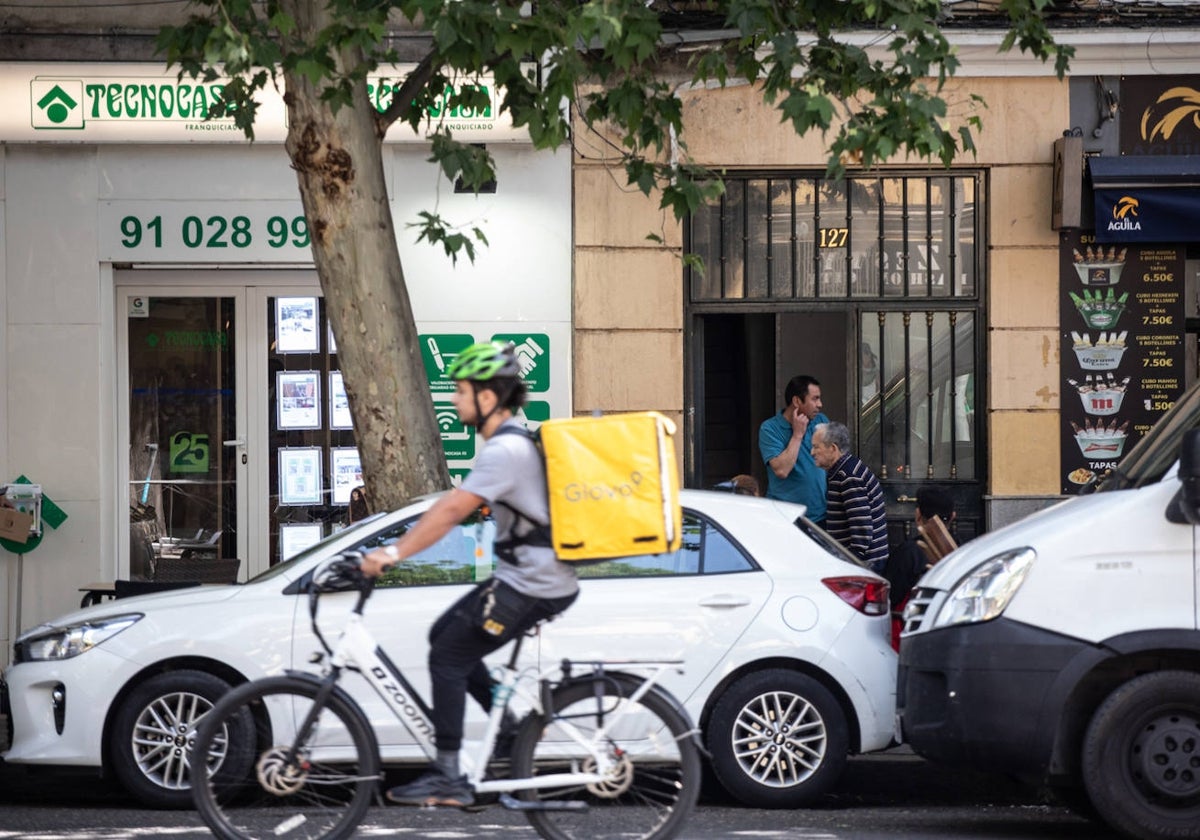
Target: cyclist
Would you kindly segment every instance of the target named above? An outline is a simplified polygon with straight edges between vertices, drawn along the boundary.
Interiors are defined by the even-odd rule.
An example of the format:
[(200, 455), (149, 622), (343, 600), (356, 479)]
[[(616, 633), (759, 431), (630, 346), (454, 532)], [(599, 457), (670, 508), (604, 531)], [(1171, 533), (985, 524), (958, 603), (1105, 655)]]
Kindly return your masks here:
[[(512, 343), (486, 342), (471, 345), (458, 355), (446, 373), (457, 382), (452, 402), (463, 424), (474, 426), (486, 441), (463, 485), (443, 496), (396, 542), (368, 552), (362, 563), (363, 572), (373, 577), (438, 541), (483, 504), (491, 506), (497, 523), (495, 551), (499, 558), (492, 578), (479, 584), (436, 619), (429, 633), (429, 663), (437, 756), (431, 767), (413, 782), (388, 790), (388, 799), (398, 804), (468, 806), (474, 803), (473, 791), (459, 765), (467, 693), (488, 710), (491, 704), (491, 679), (482, 659), (540, 621), (566, 609), (579, 595), (575, 570), (555, 557), (546, 529), (535, 524), (549, 522), (543, 459), (513, 415), (524, 403), (526, 390)], [(520, 434), (496, 434), (509, 425)]]

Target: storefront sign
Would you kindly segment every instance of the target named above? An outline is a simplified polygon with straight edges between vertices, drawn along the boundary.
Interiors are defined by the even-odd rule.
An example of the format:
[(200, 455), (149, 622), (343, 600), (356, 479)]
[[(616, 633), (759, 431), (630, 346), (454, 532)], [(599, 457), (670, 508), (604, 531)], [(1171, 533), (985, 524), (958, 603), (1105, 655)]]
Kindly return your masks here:
[(1185, 358), (1183, 331), (1184, 252), (1176, 246), (1101, 245), (1091, 233), (1063, 232), (1060, 247), (1060, 323), (1062, 327), (1061, 452), (1062, 493), (1074, 494), (1113, 467), (1169, 408), (1183, 391)]
[(1094, 190), (1094, 220), (1096, 240), (1101, 243), (1200, 242), (1200, 228), (1193, 222), (1200, 214), (1200, 155), (1154, 155), (1135, 157), (1094, 157), (1089, 159), (1088, 167)]
[(299, 200), (243, 202), (211, 201), (173, 201), (151, 202), (109, 201), (100, 203), (100, 260), (116, 262), (196, 262), (205, 261), (296, 263), (309, 264), (312, 260), (307, 224)]
[(516, 417), (532, 429), (551, 416), (551, 407), (548, 399), (551, 381), (551, 337), (544, 333), (513, 333), (509, 332), (477, 337), (468, 333), (449, 333), (421, 334), (418, 339), (434, 405), (445, 454), (451, 467), (464, 468), (477, 454), (476, 430), (461, 423), (458, 414), (450, 400), (456, 385), (446, 371), (460, 352), (477, 341), (513, 342), (524, 383), (529, 393), (540, 395), (542, 399), (528, 400)]
[(1200, 218), (1200, 189), (1172, 189), (1151, 188), (1121, 190), (1095, 189), (1095, 226), (1096, 240), (1101, 243), (1185, 242), (1200, 241), (1200, 226), (1195, 225), (1195, 219)]
[[(0, 63), (0, 141), (100, 143), (123, 142), (227, 142), (247, 143), (244, 133), (231, 118), (209, 119), (208, 114), (224, 89), (226, 79), (209, 82), (178, 77), (178, 72), (159, 64), (44, 64)], [(499, 113), (497, 91), (489, 75), (457, 82), (459, 86), (480, 89), (489, 95), (489, 105), (476, 109), (450, 108), (449, 101), (456, 89), (449, 85), (437, 105), (429, 109), (422, 131), (414, 132), (405, 122), (392, 124), (386, 142), (425, 142), (427, 134), (441, 123), (453, 131), (455, 138), (467, 142), (529, 142), (526, 130), (513, 128), (509, 113)], [(287, 136), (287, 115), (281, 91), (269, 84), (256, 94), (255, 141), (280, 144)], [(416, 65), (391, 66), (368, 78), (368, 96), (377, 109), (384, 110), (391, 102), (392, 94)]]
[(1196, 120), (1200, 112), (1200, 75), (1146, 75), (1120, 77), (1120, 111), (1119, 148), (1122, 155), (1140, 156), (1149, 155), (1200, 155), (1200, 123)]

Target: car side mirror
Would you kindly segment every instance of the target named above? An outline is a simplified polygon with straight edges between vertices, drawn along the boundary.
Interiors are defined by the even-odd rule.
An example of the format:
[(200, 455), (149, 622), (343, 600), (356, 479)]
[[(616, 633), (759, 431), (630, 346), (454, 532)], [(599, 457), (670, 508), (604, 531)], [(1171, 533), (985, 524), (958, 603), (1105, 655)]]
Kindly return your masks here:
[(1193, 525), (1200, 525), (1200, 429), (1191, 429), (1185, 433), (1181, 446), (1179, 474), (1181, 486), (1176, 498), (1178, 502), (1178, 508), (1185, 521)]

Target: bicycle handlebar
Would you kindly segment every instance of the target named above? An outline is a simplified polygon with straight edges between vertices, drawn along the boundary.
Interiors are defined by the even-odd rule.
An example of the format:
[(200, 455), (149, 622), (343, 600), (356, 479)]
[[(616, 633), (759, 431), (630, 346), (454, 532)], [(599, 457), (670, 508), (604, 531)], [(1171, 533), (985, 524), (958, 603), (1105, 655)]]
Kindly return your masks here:
[(313, 630), (326, 652), (331, 653), (331, 649), (321, 634), (317, 622), (317, 613), (320, 595), (336, 592), (357, 591), (358, 595), (353, 611), (361, 616), (365, 605), (375, 587), (376, 579), (363, 574), (360, 567), (364, 554), (358, 551), (350, 550), (340, 553), (336, 558), (314, 573), (308, 592), (310, 617)]
[(364, 554), (358, 551), (349, 550), (341, 553), (314, 576), (312, 586), (321, 593), (330, 592), (358, 591), (366, 594), (374, 587), (375, 579), (364, 575), (361, 571), (361, 564)]

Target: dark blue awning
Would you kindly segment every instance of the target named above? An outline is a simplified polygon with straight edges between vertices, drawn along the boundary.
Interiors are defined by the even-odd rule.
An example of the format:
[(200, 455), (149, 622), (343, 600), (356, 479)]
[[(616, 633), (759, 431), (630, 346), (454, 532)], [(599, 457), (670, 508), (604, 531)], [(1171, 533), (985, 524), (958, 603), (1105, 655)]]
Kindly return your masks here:
[(1088, 163), (1094, 192), (1095, 230), (1097, 242), (1170, 243), (1200, 241), (1200, 155), (1181, 156), (1090, 157)]

